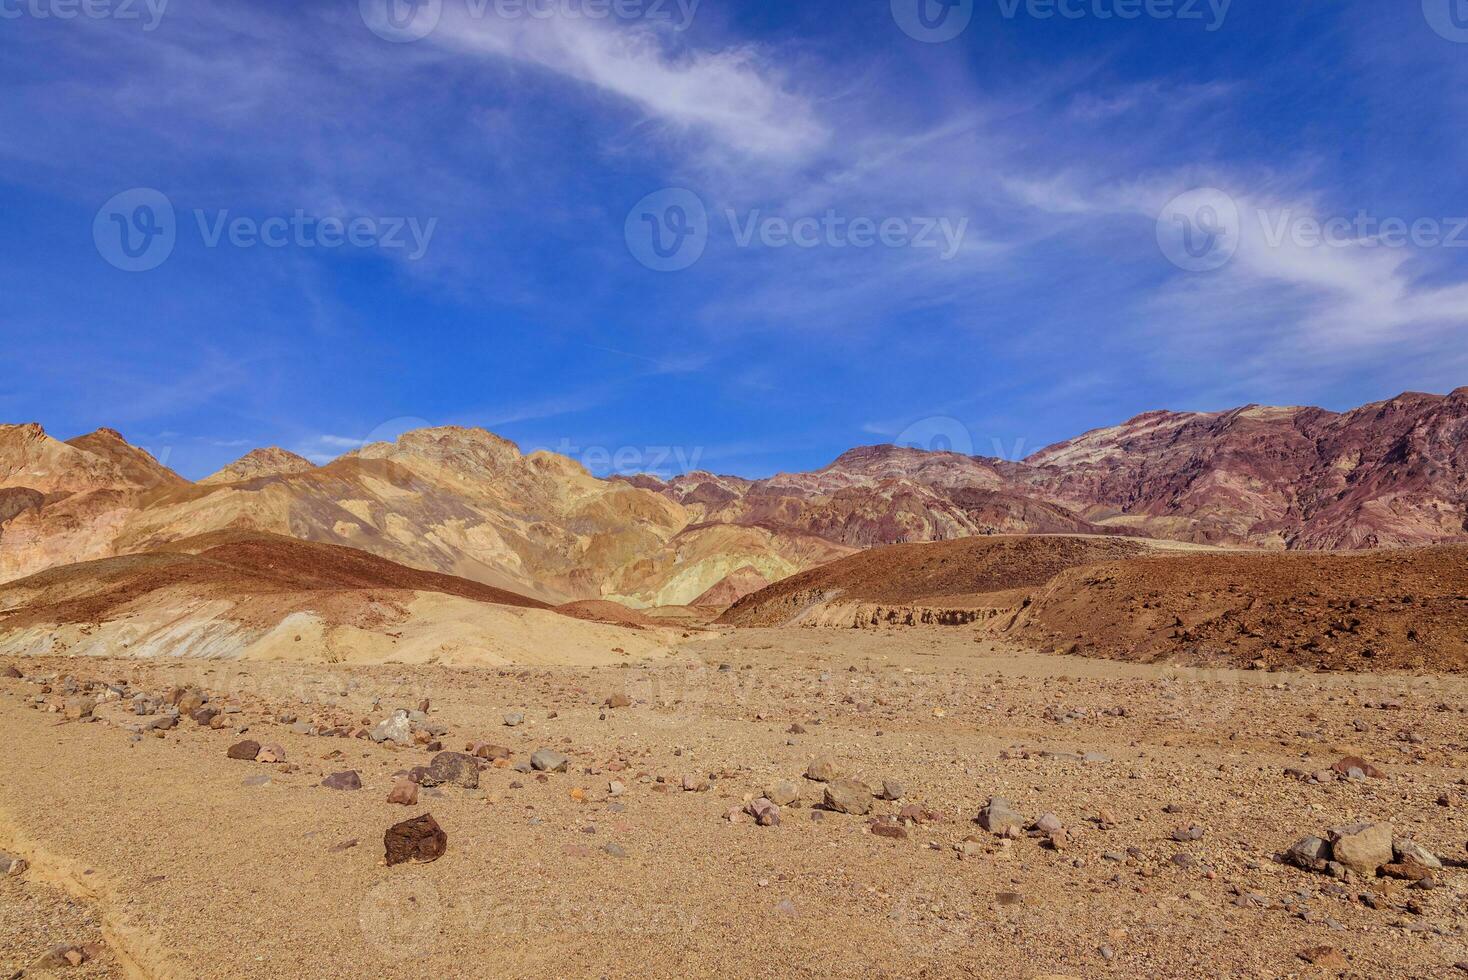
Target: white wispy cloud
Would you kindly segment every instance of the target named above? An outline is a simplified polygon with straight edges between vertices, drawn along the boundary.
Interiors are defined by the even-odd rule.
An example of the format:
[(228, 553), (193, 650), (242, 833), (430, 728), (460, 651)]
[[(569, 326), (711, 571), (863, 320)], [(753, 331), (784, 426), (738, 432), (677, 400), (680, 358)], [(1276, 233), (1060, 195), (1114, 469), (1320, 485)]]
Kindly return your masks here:
[(723, 147), (757, 157), (797, 160), (820, 148), (830, 135), (808, 99), (786, 89), (772, 60), (756, 45), (734, 45), (715, 50), (680, 47), (677, 34), (647, 26), (610, 26), (603, 22), (571, 18), (519, 19), (469, 16), (467, 11), (450, 11), (431, 36), (435, 42), (455, 50), (524, 61), (587, 84), (627, 101), (658, 122), (711, 135)]

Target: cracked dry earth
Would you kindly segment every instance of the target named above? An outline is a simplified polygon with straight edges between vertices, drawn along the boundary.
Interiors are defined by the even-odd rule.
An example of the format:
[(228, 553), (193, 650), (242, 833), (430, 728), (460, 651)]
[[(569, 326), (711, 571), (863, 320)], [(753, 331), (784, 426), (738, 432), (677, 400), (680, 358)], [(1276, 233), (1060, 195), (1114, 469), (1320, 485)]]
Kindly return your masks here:
[[(0, 680), (0, 850), (31, 862), (26, 872), (0, 882), (0, 968), (36, 977), (35, 959), (55, 946), (96, 944), (87, 963), (56, 975), (168, 977), (562, 976), (1193, 977), (1468, 977), (1468, 866), (1468, 703), (1461, 678), (1207, 672), (1049, 656), (981, 643), (967, 630), (748, 630), (691, 641), (664, 659), (623, 667), (502, 670), (68, 659), (3, 660), (26, 676)], [(1427, 888), (1388, 878), (1315, 874), (1275, 860), (1299, 838), (1358, 821), (1385, 822), (1444, 861)], [(395, 773), (429, 764), (433, 751), (352, 736), (423, 700), (445, 750), (484, 740), (510, 749), (508, 764), (484, 765), (477, 788), (421, 787), (416, 806), (387, 803)], [(802, 776), (817, 756), (874, 786), (900, 782), (901, 800), (871, 800), (868, 816), (819, 810), (824, 786)], [(226, 722), (213, 729), (184, 716), (173, 729), (140, 732), (132, 698), (198, 685)], [(384, 865), (383, 834), (391, 824), (430, 812), (447, 836), (447, 853), (431, 864)], [(1027, 821), (1051, 813), (1066, 830), (1055, 839), (994, 836), (973, 821), (991, 796), (1005, 797)], [(781, 807), (779, 826), (759, 827), (738, 811), (781, 779), (796, 783), (803, 801)], [(284, 764), (228, 759), (226, 750), (245, 738), (284, 748)], [(1382, 778), (1311, 778), (1348, 755), (1368, 761)], [(566, 773), (516, 771), (541, 746), (569, 757)], [(104, 698), (87, 721), (65, 705), (89, 686)], [(324, 789), (322, 778), (351, 768), (360, 774), (361, 790)], [(907, 807), (921, 819), (898, 824), (870, 822)]]

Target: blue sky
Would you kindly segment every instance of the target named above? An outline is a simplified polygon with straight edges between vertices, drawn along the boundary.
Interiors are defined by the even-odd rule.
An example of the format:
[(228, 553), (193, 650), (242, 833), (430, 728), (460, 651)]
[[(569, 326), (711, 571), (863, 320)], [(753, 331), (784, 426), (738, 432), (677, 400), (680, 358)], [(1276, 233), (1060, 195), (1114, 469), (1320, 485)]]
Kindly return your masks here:
[[(1349, 407), (1409, 389), (1445, 392), (1468, 382), (1468, 171), (1468, 4), (1460, 0), (1066, 0), (968, 0), (927, 23), (964, 29), (941, 43), (909, 35), (919, 1), (528, 0), (442, 0), (385, 22), (383, 0), (89, 0), (0, 0), (1, 419), (40, 422), (61, 438), (110, 425), (196, 478), (257, 445), (277, 444), (320, 459), (416, 424), (483, 425), (523, 444), (580, 455), (595, 470), (704, 468), (750, 475), (819, 467), (850, 446), (901, 439), (1009, 457), (1152, 408), (1215, 409), (1252, 402)], [(1311, 222), (1348, 218), (1324, 244), (1311, 237)]]

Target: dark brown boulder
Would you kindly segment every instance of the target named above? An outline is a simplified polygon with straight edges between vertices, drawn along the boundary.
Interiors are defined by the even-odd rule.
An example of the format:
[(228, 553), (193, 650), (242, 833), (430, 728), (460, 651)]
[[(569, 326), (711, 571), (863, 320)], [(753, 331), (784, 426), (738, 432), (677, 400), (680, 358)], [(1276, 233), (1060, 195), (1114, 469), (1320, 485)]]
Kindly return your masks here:
[(386, 854), (386, 863), (390, 866), (406, 863), (428, 863), (436, 860), (446, 852), (447, 837), (430, 813), (396, 824), (386, 831), (384, 839)]
[(251, 740), (245, 740), (231, 746), (227, 752), (227, 757), (231, 759), (250, 761), (254, 761), (261, 748), (258, 742)]

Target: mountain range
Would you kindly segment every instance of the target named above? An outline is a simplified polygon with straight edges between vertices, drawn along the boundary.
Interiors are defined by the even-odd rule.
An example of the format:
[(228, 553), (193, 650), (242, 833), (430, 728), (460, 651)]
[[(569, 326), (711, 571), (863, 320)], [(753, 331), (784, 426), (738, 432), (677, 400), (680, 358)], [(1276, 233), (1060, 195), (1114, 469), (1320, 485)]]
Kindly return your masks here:
[(64, 564), (145, 552), (215, 531), (251, 531), (355, 548), (411, 567), (447, 573), (549, 602), (606, 598), (636, 606), (728, 604), (764, 585), (873, 546), (1001, 534), (1077, 533), (1132, 536), (1273, 550), (1356, 550), (1468, 541), (1468, 387), (1446, 395), (1410, 393), (1341, 413), (1316, 408), (1251, 406), (1213, 413), (1157, 411), (1053, 445), (1019, 462), (886, 445), (852, 449), (821, 470), (752, 479), (694, 471), (666, 481), (644, 475), (599, 479), (572, 459), (545, 452), (523, 454), (515, 444), (483, 430), (452, 427), (420, 430), (354, 451), (321, 467), (278, 447), (256, 450), (207, 479), (190, 483), (108, 428), (62, 443), (35, 424), (0, 425), (0, 582)]

